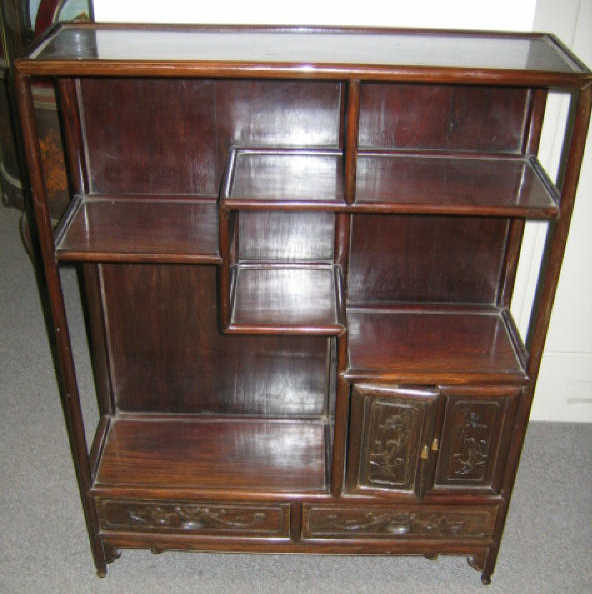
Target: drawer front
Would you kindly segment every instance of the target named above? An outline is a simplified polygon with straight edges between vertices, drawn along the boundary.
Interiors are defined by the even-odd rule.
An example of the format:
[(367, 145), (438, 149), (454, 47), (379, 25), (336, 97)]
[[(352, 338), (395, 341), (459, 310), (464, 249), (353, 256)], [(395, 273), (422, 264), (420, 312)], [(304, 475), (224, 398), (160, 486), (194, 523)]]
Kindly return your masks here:
[(110, 531), (128, 531), (174, 533), (186, 533), (224, 536), (275, 538), (288, 538), (290, 523), (290, 504), (234, 504), (203, 502), (154, 502), (123, 500), (97, 499), (97, 511), (101, 530)]
[(361, 506), (303, 505), (302, 539), (401, 539), (405, 538), (440, 539), (487, 539), (493, 535), (498, 506), (460, 507), (430, 506), (426, 505), (410, 506)]

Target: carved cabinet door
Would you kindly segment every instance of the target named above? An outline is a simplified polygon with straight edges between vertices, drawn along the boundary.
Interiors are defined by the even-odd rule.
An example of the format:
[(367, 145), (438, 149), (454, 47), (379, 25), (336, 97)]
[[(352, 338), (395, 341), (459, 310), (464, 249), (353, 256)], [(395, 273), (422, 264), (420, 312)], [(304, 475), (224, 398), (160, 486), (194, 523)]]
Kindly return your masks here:
[(355, 385), (352, 392), (346, 489), (351, 492), (385, 491), (395, 493), (409, 493), (421, 498), (426, 488), (426, 480), (433, 472), (433, 457), (429, 455), (434, 434), (439, 405), (439, 392), (428, 388), (373, 385)]
[(499, 490), (505, 465), (520, 389), (516, 388), (499, 387), (452, 386), (440, 388), (444, 401), (444, 416), (434, 477), (434, 489), (439, 491), (446, 489), (495, 492)]

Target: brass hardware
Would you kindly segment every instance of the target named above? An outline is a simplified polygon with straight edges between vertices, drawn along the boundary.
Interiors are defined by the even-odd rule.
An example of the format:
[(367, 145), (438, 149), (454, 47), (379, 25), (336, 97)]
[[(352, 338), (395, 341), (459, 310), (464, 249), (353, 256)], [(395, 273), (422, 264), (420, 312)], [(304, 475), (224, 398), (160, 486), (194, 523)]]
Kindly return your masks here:
[(424, 445), (421, 452), (420, 457), (423, 460), (427, 460), (429, 456), (429, 451), (428, 446), (429, 445), (425, 444)]
[(438, 438), (434, 438), (432, 443), (431, 450), (434, 452), (438, 452), (439, 450), (439, 440)]

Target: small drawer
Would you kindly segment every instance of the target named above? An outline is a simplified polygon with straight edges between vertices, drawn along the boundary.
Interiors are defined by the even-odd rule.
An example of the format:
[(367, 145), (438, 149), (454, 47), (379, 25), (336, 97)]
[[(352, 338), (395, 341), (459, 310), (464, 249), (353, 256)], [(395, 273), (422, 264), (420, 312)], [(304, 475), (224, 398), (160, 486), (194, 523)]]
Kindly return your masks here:
[(460, 539), (488, 539), (493, 535), (498, 506), (471, 506), (455, 507), (424, 505), (371, 506), (303, 505), (302, 539), (410, 539), (414, 538), (443, 540)]
[(241, 504), (217, 502), (181, 502), (96, 499), (100, 530), (106, 531), (123, 531), (196, 534), (224, 536), (274, 538), (289, 538), (290, 526), (290, 504)]

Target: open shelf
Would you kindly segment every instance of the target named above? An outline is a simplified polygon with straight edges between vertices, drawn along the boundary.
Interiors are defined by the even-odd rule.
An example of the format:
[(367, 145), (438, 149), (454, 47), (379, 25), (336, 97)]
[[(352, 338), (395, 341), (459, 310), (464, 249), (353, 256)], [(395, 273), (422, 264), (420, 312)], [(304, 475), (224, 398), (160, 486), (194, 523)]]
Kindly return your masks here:
[(184, 262), (217, 263), (221, 261), (218, 251), (218, 228), (216, 203), (212, 200), (173, 197), (169, 198), (84, 196), (75, 198), (56, 233), (56, 255), (59, 260), (70, 261)]
[(525, 370), (526, 353), (509, 312), (491, 307), (433, 306), (404, 306), (385, 309), (348, 308), (347, 314), (349, 335), (349, 367), (345, 375), (348, 380), (382, 380), (426, 383), (477, 381), (504, 383), (525, 383), (528, 379)]
[(536, 219), (552, 219), (558, 215), (559, 194), (536, 159), (464, 155), (436, 154), (382, 153), (360, 152), (357, 157), (356, 191), (354, 204), (346, 204), (343, 195), (343, 170), (341, 153), (316, 151), (235, 149), (231, 153), (222, 196), (224, 207), (231, 209), (277, 209), (324, 210), (377, 213), (444, 214), (526, 217)]
[(548, 177), (535, 159), (493, 158), (442, 155), (376, 154), (361, 153), (357, 158), (356, 209), (371, 212), (388, 212), (520, 216), (538, 219), (555, 218), (558, 213), (559, 196)]
[(343, 184), (343, 155), (338, 151), (283, 149), (264, 150), (250, 149), (233, 149), (230, 154), (222, 196), (224, 206), (231, 209), (275, 209), (340, 210), (345, 206)]
[(228, 332), (243, 333), (261, 333), (338, 335), (344, 331), (343, 317), (341, 303), (341, 276), (338, 268), (331, 265), (295, 265), (239, 265), (233, 269), (233, 286), (231, 294), (231, 317)]
[(143, 415), (132, 418), (112, 418), (107, 431), (92, 490), (94, 494), (111, 495), (127, 493), (139, 496), (149, 496), (164, 492), (187, 493), (203, 492), (210, 496), (235, 496), (239, 492), (278, 493), (318, 493), (327, 490), (326, 464), (327, 424), (319, 420), (296, 420), (253, 418), (192, 416), (175, 417)]

